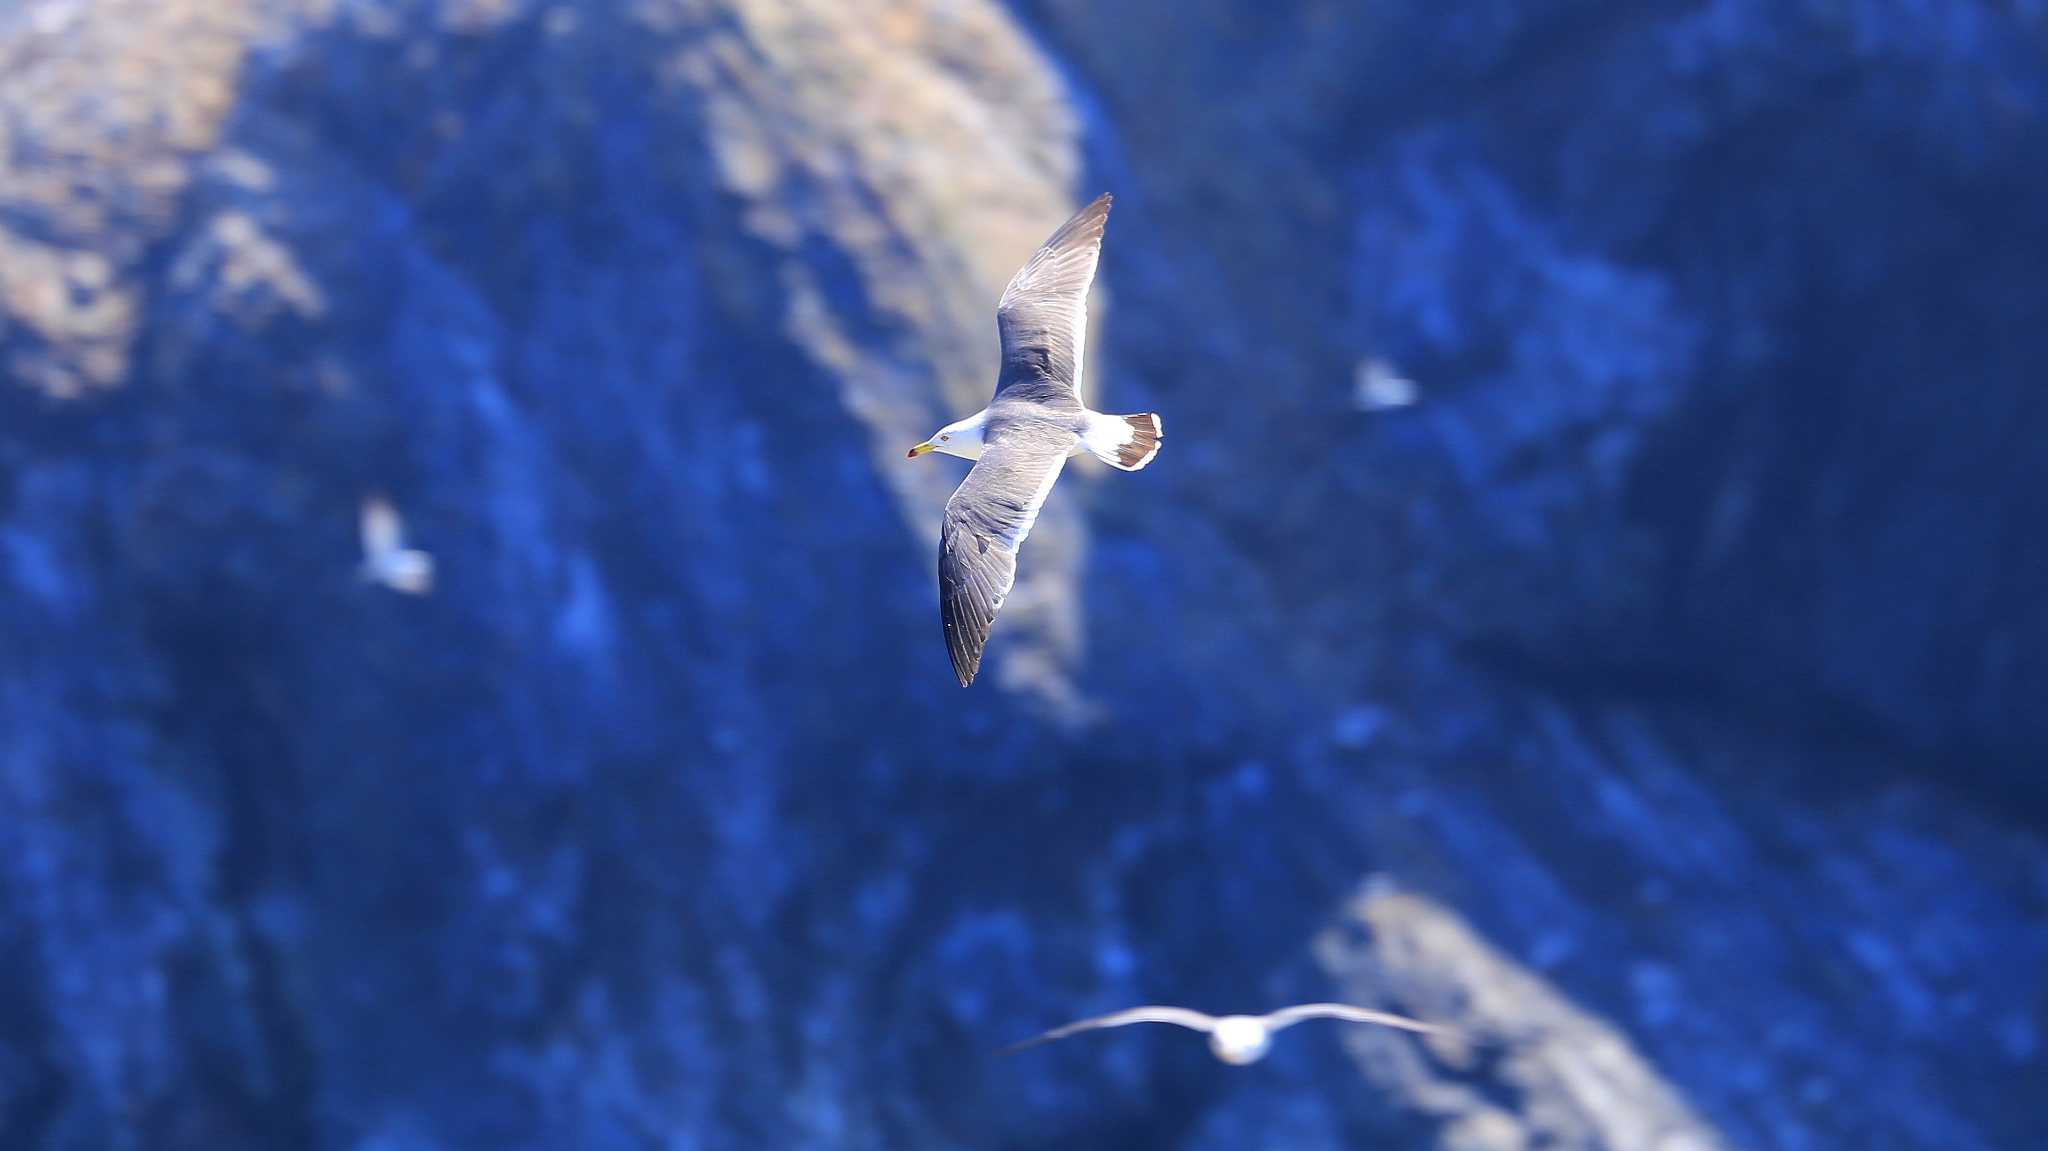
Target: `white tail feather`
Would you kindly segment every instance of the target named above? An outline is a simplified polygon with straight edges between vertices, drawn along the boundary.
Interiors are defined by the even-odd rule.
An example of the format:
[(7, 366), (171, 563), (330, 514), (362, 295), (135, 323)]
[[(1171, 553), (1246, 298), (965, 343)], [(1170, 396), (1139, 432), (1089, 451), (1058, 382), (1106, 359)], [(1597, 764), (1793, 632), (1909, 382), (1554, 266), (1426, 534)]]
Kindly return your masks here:
[(1084, 446), (1100, 460), (1122, 470), (1135, 471), (1144, 468), (1158, 452), (1163, 436), (1162, 425), (1158, 414), (1112, 415), (1091, 412), (1082, 438)]

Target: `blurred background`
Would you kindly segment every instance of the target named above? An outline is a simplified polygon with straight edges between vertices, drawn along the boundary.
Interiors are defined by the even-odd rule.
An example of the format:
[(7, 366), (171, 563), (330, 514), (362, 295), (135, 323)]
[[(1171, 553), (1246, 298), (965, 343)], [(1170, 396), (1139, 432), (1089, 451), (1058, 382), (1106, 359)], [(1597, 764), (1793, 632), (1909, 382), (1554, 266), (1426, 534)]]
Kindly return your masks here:
[[(0, 1144), (8, 1148), (1166, 1149), (1584, 1151), (2048, 1147), (2048, 379), (2048, 5), (2032, 0), (1081, 3), (1077, 0), (0, 0)], [(1088, 389), (1102, 410), (1163, 412), (1170, 441), (1141, 475), (1077, 461), (1050, 500), (975, 688), (952, 682), (935, 607), (937, 513), (965, 465), (903, 450), (986, 401), (997, 365), (993, 304), (1009, 274), (1074, 208), (1102, 190), (1117, 196), (1096, 290)], [(1249, 1012), (1335, 998), (1461, 1025), (1478, 1046), (1311, 1024), (1252, 1069), (1219, 1066), (1192, 1034), (1135, 1028), (996, 1059), (992, 1049), (1078, 1016), (1153, 1001)], [(361, 580), (357, 508), (381, 492), (438, 568), (428, 596)]]

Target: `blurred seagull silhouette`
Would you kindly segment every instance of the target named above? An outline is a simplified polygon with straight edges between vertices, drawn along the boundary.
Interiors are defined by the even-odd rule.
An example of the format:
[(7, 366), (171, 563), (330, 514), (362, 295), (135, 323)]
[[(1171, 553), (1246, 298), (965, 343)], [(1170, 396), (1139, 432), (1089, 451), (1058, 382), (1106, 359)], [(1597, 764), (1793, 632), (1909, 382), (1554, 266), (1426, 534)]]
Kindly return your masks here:
[(1246, 1065), (1259, 1061), (1270, 1050), (1272, 1034), (1305, 1020), (1323, 1018), (1390, 1027), (1425, 1034), (1450, 1033), (1451, 1029), (1397, 1015), (1338, 1003), (1312, 1003), (1284, 1008), (1262, 1016), (1237, 1015), (1216, 1017), (1188, 1009), (1164, 1006), (1144, 1006), (1075, 1022), (1003, 1049), (999, 1054), (1008, 1054), (1086, 1031), (1142, 1023), (1167, 1023), (1206, 1033), (1212, 1053), (1225, 1064)]
[(402, 519), (394, 506), (381, 496), (365, 498), (361, 506), (360, 532), (364, 558), (360, 573), (365, 582), (377, 583), (403, 594), (424, 595), (432, 590), (435, 570), (433, 557), (426, 552), (404, 547)]
[(1374, 357), (1359, 362), (1354, 377), (1354, 405), (1362, 411), (1385, 411), (1414, 405), (1418, 397), (1418, 388), (1413, 380), (1399, 375), (1393, 366), (1384, 359)]
[(955, 674), (963, 688), (974, 680), (996, 614), (1014, 584), (1017, 553), (1068, 458), (1085, 451), (1124, 471), (1144, 468), (1159, 450), (1163, 430), (1158, 414), (1108, 415), (1089, 410), (1081, 398), (1089, 295), (1112, 199), (1105, 193), (1081, 210), (1051, 236), (1010, 281), (997, 307), (1002, 360), (994, 398), (981, 412), (944, 427), (908, 452), (912, 458), (935, 452), (978, 461), (946, 505), (941, 536), (939, 574), (942, 625)]

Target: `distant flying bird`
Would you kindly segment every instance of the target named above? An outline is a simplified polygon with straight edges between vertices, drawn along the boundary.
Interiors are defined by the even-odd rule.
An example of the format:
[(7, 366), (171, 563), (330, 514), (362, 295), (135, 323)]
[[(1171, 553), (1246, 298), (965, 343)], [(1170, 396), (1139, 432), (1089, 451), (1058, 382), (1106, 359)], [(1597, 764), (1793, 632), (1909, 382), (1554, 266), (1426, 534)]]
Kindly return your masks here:
[(1308, 1019), (1325, 1018), (1390, 1027), (1420, 1033), (1448, 1033), (1451, 1029), (1391, 1014), (1338, 1003), (1314, 1003), (1280, 1009), (1263, 1016), (1238, 1015), (1215, 1017), (1188, 1009), (1163, 1006), (1144, 1006), (1076, 1022), (1003, 1049), (1003, 1055), (1091, 1030), (1118, 1027), (1139, 1023), (1167, 1023), (1206, 1033), (1212, 1053), (1223, 1062), (1237, 1066), (1257, 1062), (1269, 1051), (1272, 1034)]
[(1418, 399), (1418, 388), (1414, 381), (1400, 375), (1388, 361), (1375, 357), (1360, 362), (1356, 368), (1354, 380), (1354, 405), (1362, 411), (1382, 411), (1411, 406)]
[(1081, 397), (1089, 289), (1096, 269), (1111, 198), (1106, 193), (1087, 205), (1049, 238), (1007, 285), (997, 308), (1002, 360), (994, 398), (984, 410), (945, 427), (908, 451), (911, 458), (935, 452), (978, 461), (946, 505), (940, 543), (939, 580), (942, 624), (953, 668), (963, 688), (975, 679), (993, 621), (1015, 580), (1016, 555), (1069, 456), (1088, 451), (1114, 467), (1133, 472), (1146, 466), (1158, 451), (1163, 434), (1158, 414), (1107, 415), (1087, 409)]
[(383, 497), (369, 497), (362, 502), (360, 517), (360, 532), (364, 558), (360, 573), (365, 582), (377, 583), (404, 594), (422, 595), (432, 591), (434, 579), (434, 558), (426, 552), (404, 547), (402, 520), (394, 506)]

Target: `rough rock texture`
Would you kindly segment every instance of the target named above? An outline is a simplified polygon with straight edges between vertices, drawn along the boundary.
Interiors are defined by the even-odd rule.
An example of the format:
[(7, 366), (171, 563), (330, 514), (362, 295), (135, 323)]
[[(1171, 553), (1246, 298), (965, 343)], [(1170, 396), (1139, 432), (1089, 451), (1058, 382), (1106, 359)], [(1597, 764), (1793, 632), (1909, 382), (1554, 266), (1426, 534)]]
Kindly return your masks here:
[[(2045, 393), (2048, 12), (1994, 3), (1185, 4), (628, 0), (44, 0), (0, 6), (0, 1146), (66, 1148), (1438, 1147), (1450, 1151), (1889, 1147), (1974, 1151), (2048, 1143), (2048, 845)], [(1074, 203), (1115, 192), (1088, 379), (1102, 407), (1166, 412), (1170, 448), (1140, 476), (1071, 468), (1032, 541), (983, 683), (962, 694), (946, 673), (930, 571), (937, 511), (959, 471), (901, 448), (981, 401), (996, 364), (991, 305), (1009, 271)], [(1337, 994), (1461, 1023), (1469, 1044), (1303, 1027), (1254, 1070), (1221, 1068), (1184, 1035), (1125, 1032), (994, 1061), (990, 1049), (1072, 1015), (1154, 999), (1236, 1011)], [(355, 581), (354, 507), (388, 490), (442, 571), (436, 596), (408, 601)], [(1353, 370), (1384, 355), (1422, 382), (1420, 407), (1374, 418), (1350, 410)]]

